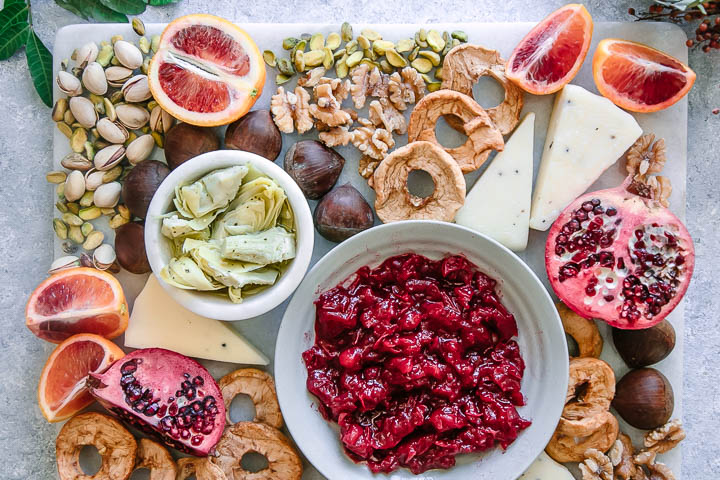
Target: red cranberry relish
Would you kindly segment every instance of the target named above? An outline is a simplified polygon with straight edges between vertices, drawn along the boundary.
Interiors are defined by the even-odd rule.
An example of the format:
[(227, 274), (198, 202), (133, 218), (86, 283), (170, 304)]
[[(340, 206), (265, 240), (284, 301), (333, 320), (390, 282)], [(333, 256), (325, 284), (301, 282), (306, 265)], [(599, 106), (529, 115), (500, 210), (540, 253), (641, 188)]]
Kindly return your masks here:
[(502, 305), (495, 291), (496, 282), (481, 272), (463, 256), (449, 256), (437, 262), (413, 253), (388, 258), (377, 268), (362, 267), (349, 280), (323, 293), (316, 302), (315, 345), (303, 354), (308, 374), (307, 389), (319, 399), (319, 408), (325, 419), (338, 422), (345, 451), (356, 462), (366, 461), (372, 472), (390, 472), (404, 466), (416, 474), (435, 468), (451, 468), (455, 463), (455, 454), (490, 450), (497, 442), (504, 450), (530, 422), (521, 418), (515, 407), (525, 404), (520, 389), (525, 366), (513, 337), (518, 333), (514, 316)]

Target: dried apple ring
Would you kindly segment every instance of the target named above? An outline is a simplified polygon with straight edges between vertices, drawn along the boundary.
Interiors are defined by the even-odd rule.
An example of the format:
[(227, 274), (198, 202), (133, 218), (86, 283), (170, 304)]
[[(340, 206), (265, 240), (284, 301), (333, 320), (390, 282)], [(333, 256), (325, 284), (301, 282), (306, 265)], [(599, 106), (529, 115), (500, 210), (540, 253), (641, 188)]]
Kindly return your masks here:
[(227, 480), (227, 478), (222, 470), (216, 465), (211, 462), (207, 457), (203, 458), (187, 457), (178, 460), (178, 469), (177, 480), (185, 480), (194, 476), (196, 480)]
[(585, 458), (585, 452), (590, 449), (594, 449), (604, 452), (609, 450), (617, 438), (619, 433), (619, 423), (615, 416), (608, 412), (603, 412), (604, 423), (599, 428), (587, 436), (581, 437), (563, 434), (556, 430), (546, 448), (546, 453), (556, 461), (561, 463), (574, 462), (582, 462)]
[(576, 420), (591, 416), (608, 411), (615, 394), (615, 376), (611, 367), (603, 360), (589, 358), (571, 358), (569, 368), (569, 383), (566, 398), (566, 403), (561, 417), (571, 420)]
[[(505, 92), (504, 100), (494, 108), (487, 109), (487, 114), (503, 135), (510, 133), (517, 126), (523, 106), (523, 94), (521, 89), (506, 78), (505, 73), (505, 61), (500, 56), (499, 52), (478, 45), (464, 44), (453, 48), (445, 57), (443, 64), (443, 80), (441, 88), (453, 90), (472, 97), (473, 86), (482, 76), (489, 75), (497, 81), (503, 88)], [(449, 115), (445, 120), (456, 130), (463, 131), (463, 122)]]
[(256, 414), (253, 421), (263, 423), (276, 428), (282, 428), (283, 420), (277, 398), (274, 382), (271, 376), (260, 370), (251, 368), (237, 370), (226, 375), (219, 380), (218, 384), (225, 403), (228, 426), (233, 423), (230, 419), (230, 406), (234, 398), (239, 394), (247, 394), (251, 399), (255, 407)]
[[(439, 90), (423, 97), (416, 105), (411, 114), (408, 129), (408, 141), (413, 142), (421, 140), (430, 142), (437, 145), (454, 158), (464, 174), (478, 169), (486, 161), (492, 150), (501, 151), (504, 147), (504, 141), (502, 135), (483, 108), (474, 101), (470, 96), (451, 90)], [(459, 118), (462, 122), (462, 131), (468, 138), (463, 145), (453, 148), (444, 148), (438, 141), (435, 134), (435, 128), (437, 120), (444, 115), (452, 115)]]
[[(137, 444), (134, 438), (122, 424), (113, 418), (95, 411), (74, 416), (64, 424), (56, 440), (56, 454), (59, 476), (61, 480), (75, 480), (79, 479), (92, 480), (127, 480), (134, 470), (136, 457)], [(102, 463), (98, 472), (94, 476), (86, 475), (80, 466), (79, 459), (80, 451), (87, 445), (95, 446), (102, 457)]]
[[(428, 219), (452, 221), (457, 211), (464, 203), (466, 187), (461, 169), (452, 157), (436, 144), (424, 141), (417, 141), (391, 152), (377, 167), (372, 178), (376, 195), (375, 206), (377, 215), (383, 223), (412, 219)], [(408, 176), (412, 170), (423, 170), (431, 176), (435, 187), (431, 195), (423, 198), (411, 194), (407, 187)]]
[(609, 421), (608, 416), (614, 416), (608, 410), (597, 414), (576, 420), (572, 420), (561, 417), (557, 427), (557, 432), (563, 435), (578, 437), (585, 437), (590, 435), (599, 429)]
[(138, 444), (137, 455), (135, 470), (140, 469), (147, 469), (150, 473), (150, 480), (176, 480), (177, 473), (177, 467), (172, 457), (166, 448), (162, 445), (146, 438), (141, 438)]
[(560, 316), (565, 332), (573, 338), (577, 342), (579, 351), (578, 357), (588, 357), (599, 358), (602, 352), (603, 346), (603, 341), (598, 328), (594, 321), (589, 319), (584, 318), (574, 312), (561, 302), (557, 302), (556, 307)]

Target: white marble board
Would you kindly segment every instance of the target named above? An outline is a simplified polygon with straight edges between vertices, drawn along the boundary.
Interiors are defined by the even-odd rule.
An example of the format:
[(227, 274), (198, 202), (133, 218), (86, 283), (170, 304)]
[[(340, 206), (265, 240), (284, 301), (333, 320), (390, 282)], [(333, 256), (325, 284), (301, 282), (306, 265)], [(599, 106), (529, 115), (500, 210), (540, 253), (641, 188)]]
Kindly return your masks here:
[[(687, 136), (687, 98), (672, 107), (654, 114), (634, 114), (644, 132), (651, 132), (666, 140), (668, 159), (664, 172), (672, 181), (671, 209), (683, 220), (685, 213), (685, 203)], [(686, 36), (678, 27), (665, 23), (634, 23), (602, 22), (595, 25), (592, 45), (582, 69), (572, 82), (597, 94), (592, 75), (592, 56), (599, 41), (605, 38), (620, 38), (645, 43), (687, 62)], [(528, 23), (482, 23), (440, 24), (431, 25), (397, 24), (353, 25), (357, 32), (366, 27), (374, 28), (390, 41), (410, 37), (421, 27), (452, 31), (463, 30), (468, 34), (470, 42), (498, 50), (506, 59), (515, 46), (534, 24)], [(54, 69), (57, 74), (61, 61), (70, 57), (73, 49), (90, 40), (96, 41), (109, 40), (108, 33), (121, 34), (128, 40), (138, 39), (129, 25), (80, 24), (64, 27), (57, 32), (54, 48)], [(255, 23), (241, 25), (254, 39), (261, 50), (270, 49), (280, 56), (288, 54), (281, 49), (282, 38), (308, 33), (339, 31), (339, 25), (317, 24), (267, 24)], [(235, 322), (234, 326), (272, 360), (274, 356), (276, 334), (286, 306), (287, 301), (271, 312), (250, 320)], [(669, 317), (677, 332), (677, 345), (671, 355), (656, 366), (672, 383), (675, 393), (675, 409), (673, 417), (682, 418), (684, 301)], [(536, 174), (538, 169), (554, 95), (540, 97), (526, 94), (523, 113), (536, 112), (534, 150)], [(519, 255), (537, 274), (550, 290), (544, 267), (544, 249), (546, 232), (531, 231), (528, 249)], [(359, 189), (372, 205), (374, 193), (357, 173), (358, 151), (351, 147), (342, 147), (337, 150), (346, 158), (346, 165), (337, 185), (349, 182)], [(502, 90), (494, 81), (481, 80), (473, 91), (477, 100), (483, 107), (492, 107), (501, 100)], [(628, 370), (614, 349), (607, 325), (599, 326), (606, 341), (602, 358), (611, 364), (619, 378)], [(123, 272), (118, 274), (130, 303), (144, 285), (146, 276)], [(624, 177), (622, 162), (609, 168), (590, 190), (617, 186)], [(274, 70), (268, 68), (265, 90), (253, 109), (269, 108), (270, 97), (275, 91)], [(54, 147), (54, 164), (60, 169), (60, 159), (70, 151), (67, 139), (55, 128)], [(681, 479), (681, 447), (661, 457)], [(316, 234), (313, 264), (335, 245)], [(297, 140), (303, 138), (317, 138), (315, 132), (302, 135), (284, 135), (283, 151), (276, 162), (281, 165), (286, 150)], [(235, 365), (216, 362), (203, 362), (215, 376), (220, 376), (234, 369)], [(440, 141), (452, 142), (456, 132), (445, 126), (438, 126)], [(640, 432), (621, 421), (621, 428), (632, 435), (637, 446), (641, 438)], [(305, 480), (324, 478), (306, 462)], [(146, 26), (148, 36), (162, 31), (164, 24), (150, 24)], [(483, 169), (465, 176), (470, 188)], [(63, 255), (60, 242), (55, 238), (55, 257)], [(151, 157), (162, 161), (162, 152), (156, 149)], [(398, 138), (398, 147), (406, 143), (405, 136)], [(61, 94), (55, 85), (55, 100)], [(430, 471), (422, 478), (433, 478)], [(238, 406), (240, 415), (248, 413)], [(294, 87), (294, 80), (284, 86)], [(312, 210), (317, 202), (309, 201)]]

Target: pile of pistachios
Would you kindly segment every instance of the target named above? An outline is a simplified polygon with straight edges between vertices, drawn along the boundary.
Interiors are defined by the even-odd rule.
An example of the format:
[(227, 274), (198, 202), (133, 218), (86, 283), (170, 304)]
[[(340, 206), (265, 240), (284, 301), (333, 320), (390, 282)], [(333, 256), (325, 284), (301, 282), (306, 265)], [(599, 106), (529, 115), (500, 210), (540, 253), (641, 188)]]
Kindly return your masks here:
[[(442, 63), (445, 56), (452, 48), (467, 41), (467, 35), (464, 31), (442, 32), (432, 29), (421, 29), (415, 33), (414, 38), (408, 38), (393, 42), (383, 39), (381, 34), (371, 29), (364, 29), (355, 39), (352, 26), (346, 22), (342, 24), (340, 33), (332, 32), (326, 38), (322, 33), (302, 34), (300, 38), (290, 37), (283, 40), (282, 48), (290, 53), (288, 58), (278, 58), (274, 52), (267, 50), (263, 52), (264, 62), (280, 71), (276, 76), (276, 84), (280, 85), (287, 82), (297, 73), (302, 73), (322, 65), (328, 72), (334, 67), (337, 78), (344, 78), (352, 68), (362, 63), (366, 63), (388, 74), (410, 65), (422, 75), (430, 91), (439, 89), (442, 78)], [(434, 68), (434, 75), (430, 75)]]
[(95, 228), (92, 221), (104, 216), (109, 217), (109, 226), (114, 229), (133, 220), (129, 210), (123, 205), (119, 205), (123, 179), (134, 165), (149, 158), (156, 146), (162, 149), (165, 135), (175, 120), (152, 99), (147, 76), (150, 58), (159, 46), (159, 36), (144, 37), (145, 27), (139, 19), (133, 19), (133, 28), (139, 37), (135, 44), (117, 35), (99, 44), (90, 41), (74, 51), (71, 58), (73, 65), (65, 59), (56, 80), (59, 88), (67, 97), (60, 98), (54, 105), (52, 116), (58, 128), (69, 140), (71, 152), (62, 159), (61, 164), (67, 171), (52, 171), (45, 176), (49, 182), (57, 185), (56, 191), (58, 198), (56, 206), (61, 216), (53, 220), (54, 231), (62, 241), (65, 254), (75, 254), (80, 246), (88, 252), (98, 249), (102, 258), (96, 259), (86, 254), (76, 257), (65, 257), (64, 262), (78, 262), (99, 268), (109, 268), (114, 260), (114, 252), (110, 246), (99, 249), (105, 239), (103, 233)]

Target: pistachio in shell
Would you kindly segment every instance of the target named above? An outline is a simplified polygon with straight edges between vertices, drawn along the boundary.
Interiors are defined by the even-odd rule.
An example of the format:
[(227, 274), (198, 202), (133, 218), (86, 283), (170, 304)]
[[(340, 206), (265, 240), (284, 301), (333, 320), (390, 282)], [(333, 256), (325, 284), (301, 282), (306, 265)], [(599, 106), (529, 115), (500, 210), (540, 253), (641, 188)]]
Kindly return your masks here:
[(282, 136), (271, 115), (268, 110), (256, 110), (250, 112), (228, 126), (225, 136), (225, 147), (229, 149), (241, 150), (257, 154), (272, 161), (278, 158), (282, 148)]
[(122, 196), (124, 203), (128, 208), (133, 216), (144, 219), (153, 196), (164, 179), (170, 173), (170, 169), (165, 164), (155, 160), (144, 160), (136, 165), (130, 172), (125, 179), (122, 188)]
[(194, 157), (207, 152), (218, 150), (220, 147), (220, 142), (213, 129), (195, 126), (185, 123), (179, 123), (171, 128), (166, 135), (164, 147), (166, 160), (170, 169), (174, 169), (186, 161)]

